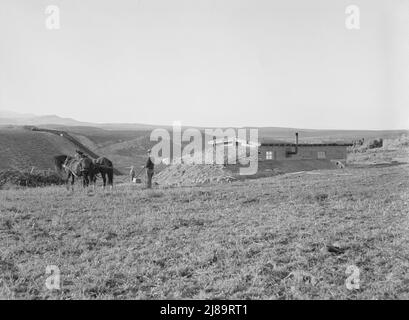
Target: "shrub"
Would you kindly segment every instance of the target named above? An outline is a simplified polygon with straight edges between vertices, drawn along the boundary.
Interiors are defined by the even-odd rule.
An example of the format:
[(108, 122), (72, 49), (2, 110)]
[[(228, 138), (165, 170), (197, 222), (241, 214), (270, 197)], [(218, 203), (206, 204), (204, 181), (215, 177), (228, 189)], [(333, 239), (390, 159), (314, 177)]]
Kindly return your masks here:
[(55, 173), (32, 173), (23, 171), (13, 170), (8, 170), (0, 172), (0, 189), (7, 185), (19, 186), (32, 187), (37, 187), (51, 185), (60, 185), (66, 183), (63, 179)]

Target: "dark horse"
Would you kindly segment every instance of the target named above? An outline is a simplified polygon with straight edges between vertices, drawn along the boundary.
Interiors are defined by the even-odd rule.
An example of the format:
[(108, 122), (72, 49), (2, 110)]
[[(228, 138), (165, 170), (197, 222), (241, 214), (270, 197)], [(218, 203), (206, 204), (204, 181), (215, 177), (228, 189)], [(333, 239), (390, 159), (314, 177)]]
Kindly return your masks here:
[(97, 174), (100, 173), (103, 180), (103, 187), (105, 187), (107, 178), (108, 178), (108, 184), (112, 189), (113, 185), (113, 179), (114, 169), (112, 161), (108, 159), (105, 157), (100, 157), (94, 160), (93, 159), (94, 171), (95, 174), (93, 182), (95, 183), (96, 177)]
[(68, 188), (68, 182), (71, 177), (71, 187), (73, 188), (75, 177), (82, 177), (83, 181), (83, 187), (88, 187), (90, 182), (94, 181), (94, 170), (95, 170), (93, 162), (90, 158), (86, 157), (78, 159), (70, 156), (64, 155), (54, 157), (55, 168), (60, 174), (65, 173), (66, 175), (66, 183)]

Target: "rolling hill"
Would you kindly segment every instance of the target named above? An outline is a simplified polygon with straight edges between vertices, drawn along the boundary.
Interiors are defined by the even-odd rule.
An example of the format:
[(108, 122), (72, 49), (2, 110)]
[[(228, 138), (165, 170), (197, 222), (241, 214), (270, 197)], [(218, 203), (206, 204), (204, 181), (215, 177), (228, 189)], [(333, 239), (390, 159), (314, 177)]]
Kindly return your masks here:
[(15, 127), (11, 128), (0, 128), (0, 170), (7, 169), (17, 169), (21, 170), (28, 169), (34, 166), (35, 167), (42, 170), (53, 168), (53, 156), (61, 154), (72, 154), (75, 152), (76, 146), (64, 138), (50, 133), (30, 131), (19, 127)]
[(21, 125), (50, 126), (54, 128), (57, 126), (68, 127), (92, 127), (101, 128), (109, 130), (151, 130), (159, 126), (147, 124), (131, 123), (93, 123), (80, 121), (70, 118), (66, 118), (55, 115), (45, 115), (23, 114), (10, 111), (6, 110), (0, 110), (0, 125)]
[[(79, 149), (93, 157), (98, 156), (106, 156), (114, 162), (115, 167), (122, 173), (129, 171), (130, 165), (139, 166), (143, 165), (146, 160), (146, 150), (152, 147), (155, 142), (149, 141), (150, 131), (110, 131), (102, 129), (90, 127), (79, 128), (73, 127), (50, 126), (59, 129), (57, 130), (40, 128), (45, 131), (33, 131), (32, 127), (12, 126), (0, 126), (0, 170), (12, 169), (23, 170), (31, 169), (33, 167), (39, 170), (54, 169), (53, 157), (60, 154), (66, 154), (71, 155), (75, 154), (75, 150)], [(58, 132), (65, 132), (62, 136)]]

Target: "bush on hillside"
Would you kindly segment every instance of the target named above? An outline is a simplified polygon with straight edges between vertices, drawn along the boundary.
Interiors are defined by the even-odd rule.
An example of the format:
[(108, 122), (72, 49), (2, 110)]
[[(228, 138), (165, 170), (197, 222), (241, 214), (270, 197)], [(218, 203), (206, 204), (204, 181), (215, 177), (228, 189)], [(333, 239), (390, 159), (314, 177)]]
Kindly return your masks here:
[(63, 179), (55, 173), (33, 173), (16, 170), (8, 170), (0, 172), (0, 190), (6, 186), (15, 186), (34, 187), (38, 187), (52, 185), (60, 185), (65, 183)]

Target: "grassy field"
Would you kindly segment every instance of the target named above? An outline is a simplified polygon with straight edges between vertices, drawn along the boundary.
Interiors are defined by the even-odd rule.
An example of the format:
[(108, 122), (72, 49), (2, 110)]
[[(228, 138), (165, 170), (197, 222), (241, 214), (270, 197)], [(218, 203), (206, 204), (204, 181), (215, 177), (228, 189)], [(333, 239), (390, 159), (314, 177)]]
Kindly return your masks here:
[[(409, 165), (383, 167), (306, 172), (232, 183), (189, 188), (160, 188), (145, 190), (138, 185), (118, 185), (114, 191), (83, 191), (79, 188), (72, 193), (61, 187), (0, 191), (0, 298), (87, 299), (91, 298), (142, 299), (178, 298), (287, 299), (409, 299), (409, 228), (408, 209)], [(48, 290), (45, 286), (47, 265), (57, 265), (61, 272), (61, 290)], [(345, 284), (347, 277), (346, 270), (349, 265), (356, 265), (360, 271), (360, 289), (348, 290)], [(329, 245), (339, 248), (339, 252), (331, 252)]]

